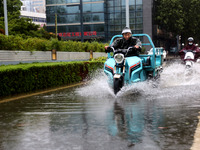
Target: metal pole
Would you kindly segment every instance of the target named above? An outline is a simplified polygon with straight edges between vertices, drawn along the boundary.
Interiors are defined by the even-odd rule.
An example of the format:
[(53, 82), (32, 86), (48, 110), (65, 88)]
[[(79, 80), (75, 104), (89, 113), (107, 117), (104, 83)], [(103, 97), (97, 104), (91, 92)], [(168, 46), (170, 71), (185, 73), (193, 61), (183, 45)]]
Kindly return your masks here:
[(129, 27), (129, 0), (126, 0), (126, 27)]
[(179, 50), (179, 35), (176, 36), (177, 40), (177, 53)]
[(8, 1), (4, 0), (4, 15), (5, 29), (5, 34), (8, 35), (8, 25), (7, 12), (7, 2)]
[(57, 38), (57, 14), (55, 12), (55, 28), (56, 40)]
[(83, 42), (83, 7), (82, 0), (80, 0), (80, 15), (81, 29), (81, 42)]

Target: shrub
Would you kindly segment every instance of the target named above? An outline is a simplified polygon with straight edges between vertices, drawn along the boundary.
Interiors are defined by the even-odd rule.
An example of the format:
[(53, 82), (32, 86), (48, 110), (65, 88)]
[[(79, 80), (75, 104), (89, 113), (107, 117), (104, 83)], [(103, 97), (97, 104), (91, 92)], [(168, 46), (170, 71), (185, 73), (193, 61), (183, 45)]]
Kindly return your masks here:
[(104, 67), (103, 66), (103, 62), (100, 62), (95, 61), (91, 62), (70, 62), (48, 63), (42, 63), (24, 64), (14, 65), (4, 66), (0, 66), (0, 97), (5, 96), (22, 93), (31, 92), (36, 90), (45, 89), (47, 88), (59, 86), (66, 85), (79, 82), (85, 79), (87, 76), (92, 74), (96, 69)]
[(91, 42), (91, 43), (87, 41), (86, 42), (74, 41), (60, 41), (54, 38), (53, 38), (49, 40), (41, 38), (30, 38), (32, 37), (26, 38), (21, 38), (24, 37), (23, 35), (19, 36), (15, 36), (11, 35), (7, 36), (0, 34), (0, 49), (3, 50), (18, 50), (37, 51), (45, 51), (55, 49), (58, 51), (77, 52), (88, 52), (91, 50), (95, 52), (104, 52), (104, 44), (100, 43), (99, 43), (96, 41)]

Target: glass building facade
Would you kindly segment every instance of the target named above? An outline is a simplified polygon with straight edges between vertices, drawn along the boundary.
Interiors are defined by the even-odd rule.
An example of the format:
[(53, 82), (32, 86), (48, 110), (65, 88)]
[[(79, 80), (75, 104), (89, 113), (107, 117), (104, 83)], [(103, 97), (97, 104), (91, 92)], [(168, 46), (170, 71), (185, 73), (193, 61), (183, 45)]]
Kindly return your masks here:
[[(81, 32), (84, 40), (95, 39), (99, 39), (102, 41), (108, 41), (112, 36), (117, 34), (121, 34), (122, 29), (126, 26), (126, 11), (125, 0), (66, 0), (46, 0), (47, 29), (50, 33), (51, 32), (55, 33), (56, 29), (55, 28), (55, 14), (57, 14), (57, 31), (58, 35), (64, 39), (81, 40)], [(129, 0), (130, 27), (133, 33), (143, 33), (143, 0)], [(82, 33), (81, 31), (82, 28)]]

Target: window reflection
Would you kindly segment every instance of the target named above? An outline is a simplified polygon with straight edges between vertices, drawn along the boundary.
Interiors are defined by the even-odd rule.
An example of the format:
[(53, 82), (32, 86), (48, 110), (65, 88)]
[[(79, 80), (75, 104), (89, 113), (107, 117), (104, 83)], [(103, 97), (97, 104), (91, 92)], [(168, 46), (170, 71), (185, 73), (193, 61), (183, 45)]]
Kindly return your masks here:
[(67, 13), (67, 6), (57, 6), (57, 13), (61, 14), (66, 13)]
[(121, 6), (121, 0), (115, 0), (115, 2), (114, 0), (115, 6)]
[(142, 4), (142, 0), (136, 0), (136, 5), (140, 4), (141, 5)]
[(91, 31), (104, 32), (104, 24), (94, 24), (96, 25), (92, 24), (90, 25), (84, 25), (84, 28), (83, 26), (84, 31)]
[(80, 0), (67, 0), (68, 3), (80, 3)]
[(114, 13), (114, 7), (110, 7), (108, 10), (109, 13)]
[(48, 5), (49, 4), (62, 4), (67, 3), (67, 0), (46, 0), (46, 4)]
[(91, 3), (89, 4), (83, 4), (83, 10), (84, 14), (86, 12), (91, 12)]
[(57, 18), (57, 23), (66, 23), (67, 21), (67, 16), (65, 15), (58, 15)]
[(135, 18), (130, 18), (130, 20), (129, 20), (131, 24), (135, 24)]
[(142, 12), (136, 12), (136, 17), (142, 17)]
[(104, 20), (104, 14), (102, 13), (95, 13), (91, 16), (93, 16), (93, 21), (95, 22), (99, 22), (97, 21), (103, 22)]
[(130, 0), (129, 3), (129, 5), (135, 5), (135, 0)]
[(67, 9), (67, 13), (80, 13), (79, 6), (68, 6)]
[(55, 6), (49, 6), (47, 7), (46, 8), (46, 14), (55, 14), (56, 13), (55, 9), (56, 11)]
[(49, 14), (53, 14), (57, 13), (60, 14), (75, 13), (80, 13), (79, 6), (70, 6), (64, 5), (62, 6), (50, 6), (46, 7), (46, 14), (48, 15)]
[(91, 3), (87, 4), (83, 4), (83, 10), (84, 14), (86, 12), (104, 12), (104, 4), (102, 3)]
[(108, 9), (109, 7), (113, 7), (113, 1), (108, 1), (107, 3), (108, 7), (107, 5)]
[(67, 15), (67, 18), (68, 22), (66, 23), (79, 23), (80, 22), (80, 18), (78, 14), (73, 14), (75, 15)]
[(142, 11), (142, 5), (137, 5), (136, 8), (137, 11)]
[(104, 22), (104, 14), (102, 13), (92, 13), (94, 14), (87, 13), (89, 14), (84, 14), (83, 17), (83, 22)]
[(104, 12), (104, 3), (92, 3), (92, 12)]
[(91, 14), (84, 14), (83, 17), (83, 22), (91, 22), (92, 18), (91, 20), (92, 17)]
[(141, 24), (137, 24), (136, 26), (136, 30), (142, 30), (143, 25)]

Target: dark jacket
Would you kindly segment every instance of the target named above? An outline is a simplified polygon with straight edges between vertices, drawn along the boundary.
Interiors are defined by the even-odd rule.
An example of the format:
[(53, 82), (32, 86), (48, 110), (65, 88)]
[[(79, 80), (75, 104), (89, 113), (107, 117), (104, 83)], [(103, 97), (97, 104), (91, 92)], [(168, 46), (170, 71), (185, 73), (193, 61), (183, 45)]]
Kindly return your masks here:
[(128, 49), (130, 47), (134, 47), (136, 45), (140, 47), (139, 49), (132, 51), (130, 55), (139, 55), (139, 52), (141, 52), (141, 45), (142, 45), (140, 40), (139, 39), (134, 37), (131, 37), (127, 40), (126, 40), (123, 38), (119, 38), (114, 41), (110, 46), (114, 48), (115, 49)]
[(141, 47), (141, 42), (138, 38), (132, 37), (131, 37), (127, 40), (126, 40), (123, 38), (119, 38), (114, 41), (111, 45), (111, 47), (114, 47), (114, 49), (128, 49), (130, 47), (134, 47), (132, 46), (139, 45), (137, 46)]

